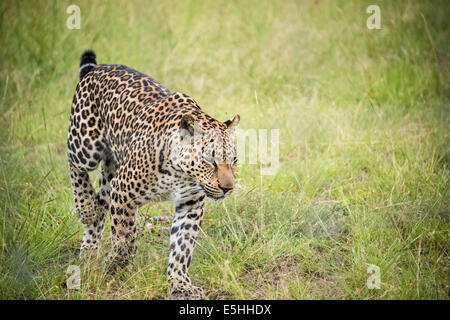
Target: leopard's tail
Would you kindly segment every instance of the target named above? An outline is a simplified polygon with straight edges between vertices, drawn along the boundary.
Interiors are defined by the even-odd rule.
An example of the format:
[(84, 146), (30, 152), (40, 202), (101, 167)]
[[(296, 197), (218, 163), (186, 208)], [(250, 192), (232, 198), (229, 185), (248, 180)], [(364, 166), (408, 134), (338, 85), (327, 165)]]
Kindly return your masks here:
[(86, 50), (82, 55), (80, 59), (80, 67), (79, 71), (80, 77), (80, 82), (83, 78), (83, 77), (97, 65), (95, 53), (91, 50)]

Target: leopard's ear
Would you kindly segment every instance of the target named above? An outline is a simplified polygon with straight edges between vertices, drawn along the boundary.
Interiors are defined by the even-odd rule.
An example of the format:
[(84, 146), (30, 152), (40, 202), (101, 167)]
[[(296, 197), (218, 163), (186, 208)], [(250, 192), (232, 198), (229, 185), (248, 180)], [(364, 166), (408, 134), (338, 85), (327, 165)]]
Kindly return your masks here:
[(184, 114), (186, 115), (183, 115), (180, 121), (180, 128), (183, 129), (188, 130), (191, 135), (195, 134), (194, 133), (194, 124), (195, 120), (192, 115), (188, 114)]
[(238, 114), (231, 119), (224, 122), (227, 125), (228, 129), (235, 129), (238, 125), (240, 120), (240, 116)]

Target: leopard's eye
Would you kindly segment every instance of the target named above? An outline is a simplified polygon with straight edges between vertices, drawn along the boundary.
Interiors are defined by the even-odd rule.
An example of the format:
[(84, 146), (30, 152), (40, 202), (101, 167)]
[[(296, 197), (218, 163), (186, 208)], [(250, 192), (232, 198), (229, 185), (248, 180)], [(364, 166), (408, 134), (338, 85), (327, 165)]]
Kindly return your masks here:
[(213, 150), (211, 154), (211, 156), (206, 156), (205, 158), (205, 162), (206, 162), (211, 165), (215, 167), (216, 168), (217, 168), (217, 164), (215, 156), (215, 150)]
[(205, 160), (205, 162), (209, 164), (215, 166), (213, 167), (217, 167), (217, 164), (214, 158), (210, 157), (206, 157)]

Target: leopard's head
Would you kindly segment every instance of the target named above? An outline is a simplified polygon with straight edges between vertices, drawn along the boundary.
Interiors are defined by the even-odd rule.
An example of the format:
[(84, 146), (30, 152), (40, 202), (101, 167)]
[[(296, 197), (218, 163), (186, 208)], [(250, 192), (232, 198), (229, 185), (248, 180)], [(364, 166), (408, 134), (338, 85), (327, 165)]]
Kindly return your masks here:
[(240, 119), (239, 114), (227, 121), (222, 123), (206, 115), (197, 113), (183, 115), (179, 123), (180, 132), (176, 155), (178, 159), (177, 164), (180, 169), (187, 175), (198, 183), (204, 191), (207, 197), (215, 201), (223, 200), (233, 190), (235, 185), (234, 172), (238, 160), (234, 140), (234, 133)]

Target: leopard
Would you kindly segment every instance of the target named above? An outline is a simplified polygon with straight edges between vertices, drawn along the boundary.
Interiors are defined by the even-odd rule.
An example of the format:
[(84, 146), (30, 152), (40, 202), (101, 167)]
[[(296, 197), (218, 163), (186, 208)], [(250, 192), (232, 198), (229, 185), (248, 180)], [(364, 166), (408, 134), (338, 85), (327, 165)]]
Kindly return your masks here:
[[(169, 90), (151, 77), (124, 65), (116, 64), (98, 64), (95, 52), (87, 49), (80, 57), (79, 79), (72, 101), (67, 142), (68, 167), (73, 193), (73, 211), (84, 226), (84, 232), (79, 251), (81, 256), (88, 256), (98, 251), (105, 225), (105, 219), (109, 216), (112, 246), (103, 261), (107, 266), (124, 267), (136, 258), (137, 250), (137, 238), (136, 215), (139, 208), (151, 202), (169, 201), (175, 204), (175, 211), (170, 228), (167, 276), (170, 299), (204, 299), (205, 289), (193, 285), (189, 273), (192, 258), (204, 215), (205, 200), (222, 201), (235, 189), (235, 172), (238, 160), (235, 143), (235, 132), (241, 118), (238, 114), (224, 122), (218, 121), (204, 112), (193, 98), (183, 93)], [(93, 186), (89, 173), (99, 168), (98, 191)]]

